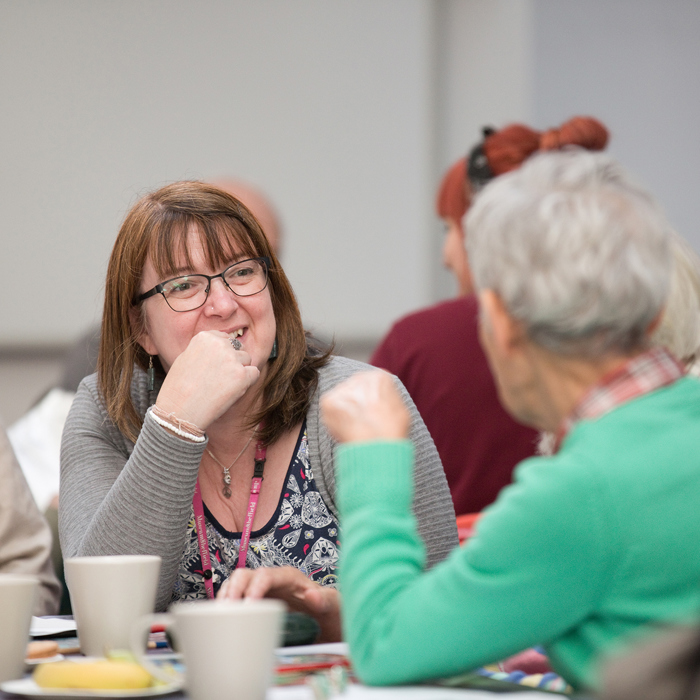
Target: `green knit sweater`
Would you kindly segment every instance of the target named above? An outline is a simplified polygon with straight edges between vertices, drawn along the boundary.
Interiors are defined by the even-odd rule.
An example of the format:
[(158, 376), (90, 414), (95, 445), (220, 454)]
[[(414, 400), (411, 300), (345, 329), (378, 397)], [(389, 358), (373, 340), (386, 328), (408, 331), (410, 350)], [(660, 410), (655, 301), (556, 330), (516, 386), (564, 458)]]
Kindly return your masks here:
[(344, 631), (358, 675), (369, 684), (397, 684), (456, 674), (503, 658), (536, 644), (545, 644), (555, 669), (575, 687), (597, 688), (596, 661), (650, 622), (686, 619), (700, 612), (700, 381), (686, 378), (619, 407), (596, 420), (578, 422), (555, 457), (527, 459), (516, 468), (515, 480), (485, 512), (471, 541), (429, 572), (423, 573), (424, 552), (411, 514), (412, 454), (410, 442), (346, 443), (338, 453), (339, 503), (343, 520), (341, 567)]

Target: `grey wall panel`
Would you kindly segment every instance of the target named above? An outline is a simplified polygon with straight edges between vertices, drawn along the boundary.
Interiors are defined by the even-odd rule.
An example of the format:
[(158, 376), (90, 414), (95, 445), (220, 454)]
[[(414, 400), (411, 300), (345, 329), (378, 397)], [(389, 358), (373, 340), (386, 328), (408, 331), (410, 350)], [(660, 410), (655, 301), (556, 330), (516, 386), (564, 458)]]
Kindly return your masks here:
[(658, 197), (677, 230), (700, 251), (700, 200), (698, 196), (700, 152), (698, 129), (700, 122), (700, 3), (686, 0), (663, 2), (656, 0), (579, 0), (572, 2), (557, 0), (535, 0), (534, 28), (535, 66), (534, 103), (536, 122), (540, 127), (555, 125), (574, 114), (591, 114), (603, 119), (613, 134), (608, 150), (618, 158)]
[(308, 323), (324, 335), (379, 335), (395, 316), (430, 300), (430, 277), (424, 274), (426, 224), (430, 219), (430, 103), (431, 3), (420, 0), (355, 0), (351, 3), (215, 0), (193, 3), (182, 0), (121, 1), (83, 0), (49, 2), (0, 3), (0, 158), (0, 240), (4, 281), (14, 298), (1, 309), (0, 344), (66, 342), (100, 314), (105, 264), (122, 217), (140, 193), (177, 179), (231, 175), (250, 180), (266, 190), (279, 209), (286, 229), (285, 262)]

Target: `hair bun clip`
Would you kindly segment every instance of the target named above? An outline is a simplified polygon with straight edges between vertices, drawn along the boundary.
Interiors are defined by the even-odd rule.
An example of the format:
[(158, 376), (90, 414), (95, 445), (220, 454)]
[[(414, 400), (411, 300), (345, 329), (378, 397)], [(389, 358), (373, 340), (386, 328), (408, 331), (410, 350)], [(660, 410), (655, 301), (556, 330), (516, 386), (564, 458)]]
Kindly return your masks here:
[(472, 149), (467, 159), (467, 176), (471, 185), (472, 192), (477, 192), (493, 179), (494, 175), (490, 167), (484, 148), (484, 140), (489, 136), (495, 133), (495, 128), (488, 126), (482, 128), (483, 140)]

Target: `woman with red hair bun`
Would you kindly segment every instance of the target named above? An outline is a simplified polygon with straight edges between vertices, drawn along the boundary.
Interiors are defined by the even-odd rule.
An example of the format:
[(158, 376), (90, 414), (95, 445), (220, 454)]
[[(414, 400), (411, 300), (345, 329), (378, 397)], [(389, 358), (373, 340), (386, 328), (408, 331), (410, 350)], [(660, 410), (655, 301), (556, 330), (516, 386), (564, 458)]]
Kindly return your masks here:
[(473, 292), (465, 245), (465, 237), (462, 220), (471, 203), (472, 196), (493, 178), (520, 167), (525, 160), (538, 151), (558, 150), (569, 147), (578, 147), (593, 151), (602, 150), (606, 147), (609, 135), (605, 126), (593, 117), (576, 116), (558, 127), (539, 132), (521, 124), (512, 124), (497, 131), (490, 127), (484, 127), (482, 141), (472, 148), (469, 154), (452, 165), (444, 176), (437, 194), (436, 208), (439, 217), (444, 220), (447, 228), (447, 236), (443, 249), (444, 265), (456, 275), (461, 295)]
[(443, 250), (443, 263), (457, 279), (459, 297), (413, 313), (399, 320), (376, 349), (370, 362), (398, 376), (409, 391), (434, 440), (443, 463), (457, 514), (477, 512), (494, 501), (501, 488), (509, 483), (514, 465), (536, 452), (537, 432), (518, 424), (501, 407), (491, 373), (477, 337), (477, 306), (465, 243), (463, 219), (475, 194), (492, 179), (517, 168), (536, 152), (574, 147), (602, 150), (608, 142), (608, 130), (593, 117), (576, 116), (558, 127), (541, 132), (520, 124), (511, 124), (499, 130), (487, 127), (483, 131), (483, 139), (447, 170), (439, 187), (436, 200), (437, 215), (445, 222), (446, 234)]

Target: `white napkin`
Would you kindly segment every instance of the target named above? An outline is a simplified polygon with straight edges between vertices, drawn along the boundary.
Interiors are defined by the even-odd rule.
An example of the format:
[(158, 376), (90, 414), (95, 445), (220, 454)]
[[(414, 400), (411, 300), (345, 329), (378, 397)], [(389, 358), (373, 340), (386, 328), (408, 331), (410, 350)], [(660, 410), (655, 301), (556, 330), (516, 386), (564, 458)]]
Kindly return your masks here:
[(77, 626), (75, 620), (55, 618), (42, 618), (33, 616), (31, 620), (30, 631), (30, 635), (34, 637), (55, 634), (70, 631), (77, 631)]

